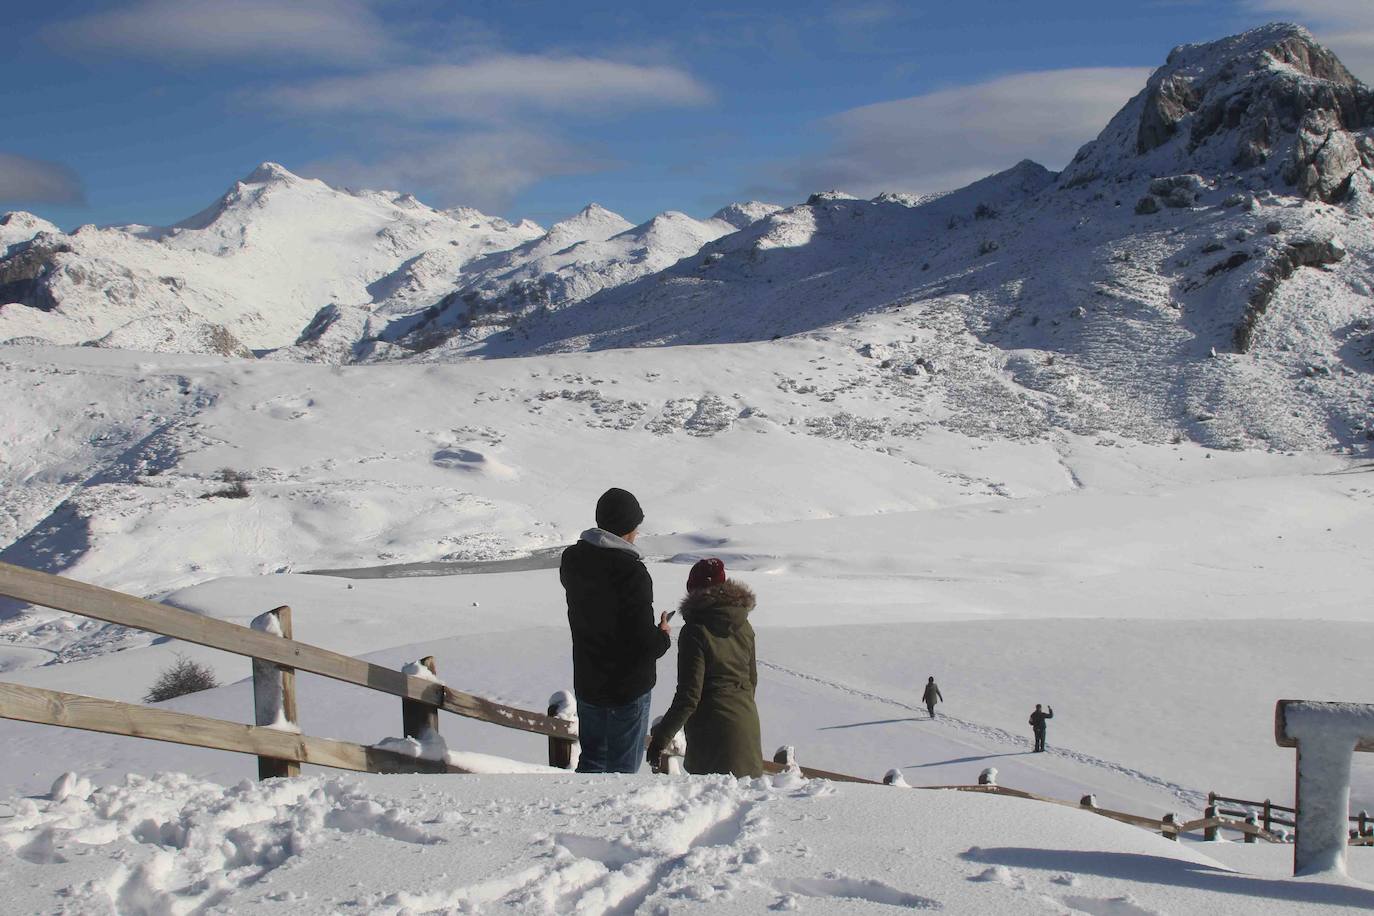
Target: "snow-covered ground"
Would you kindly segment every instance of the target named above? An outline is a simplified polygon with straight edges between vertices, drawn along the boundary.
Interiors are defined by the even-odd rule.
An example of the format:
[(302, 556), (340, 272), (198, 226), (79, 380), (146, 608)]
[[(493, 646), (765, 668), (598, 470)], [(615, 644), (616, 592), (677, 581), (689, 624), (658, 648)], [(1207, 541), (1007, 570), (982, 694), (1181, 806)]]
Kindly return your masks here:
[[(1290, 802), (1294, 754), (1273, 745), (1272, 707), (1278, 697), (1367, 700), (1369, 545), (1374, 538), (1374, 470), (1346, 457), (1143, 444), (1115, 437), (974, 438), (942, 425), (944, 398), (893, 399), (858, 346), (875, 324), (753, 345), (620, 351), (421, 366), (254, 365), (226, 358), (12, 347), (2, 373), (12, 454), (5, 491), (28, 498), (5, 559), (140, 593), (244, 624), (271, 606), (292, 605), (297, 638), (396, 666), (432, 654), (449, 684), (534, 709), (572, 681), (561, 590), (546, 558), (511, 572), (378, 579), (301, 575), (300, 570), (501, 559), (566, 544), (590, 523), (591, 502), (609, 484), (629, 486), (647, 506), (644, 542), (662, 606), (674, 604), (693, 558), (715, 554), (759, 593), (760, 700), (766, 748), (793, 743), (803, 763), (875, 778), (898, 766), (912, 785), (968, 783), (994, 765), (1003, 784), (1071, 800), (1092, 791), (1103, 805), (1148, 814), (1199, 812), (1206, 791)], [(5, 680), (136, 702), (177, 651), (212, 665), (227, 686), (169, 702), (169, 707), (248, 722), (253, 706), (246, 660), (33, 610), (3, 622)], [(170, 770), (229, 786), (253, 775), (254, 761), (233, 755), (8, 722), (0, 724), (3, 793), (39, 795), (67, 768), (102, 786)], [(372, 743), (400, 731), (395, 700), (302, 674), (300, 723), (307, 733)], [(449, 748), (542, 762), (544, 739), (444, 716)], [(1046, 839), (1025, 857), (979, 863), (939, 854), (948, 881), (983, 873), (1044, 891), (1068, 864), (1026, 869), (1045, 849), (1077, 849)], [(864, 888), (866, 879), (974, 912), (973, 897), (936, 893), (818, 854), (811, 876), (840, 875), (794, 888)], [(1271, 880), (1285, 874), (1286, 859), (1239, 845), (1227, 865)], [(1048, 755), (1031, 755), (1025, 717), (1036, 701), (1055, 705)], [(507, 857), (443, 892), (544, 866)], [(122, 888), (115, 842), (79, 860)], [(210, 497), (225, 466), (249, 473), (247, 498)], [(935, 674), (948, 700), (932, 723), (919, 705), (919, 686)], [(1374, 768), (1356, 761), (1354, 805), (1374, 808)], [(970, 826), (959, 850), (1026, 845)], [(741, 881), (735, 897), (751, 906), (782, 885)], [(662, 660), (654, 710), (669, 703), (673, 654)], [(1137, 889), (1108, 882), (1079, 897), (1141, 897)], [(167, 877), (138, 879), (151, 888), (181, 886), (182, 860)], [(978, 805), (991, 799), (930, 800), (917, 805)], [(80, 882), (51, 871), (50, 892)], [(1189, 909), (1165, 899), (1153, 911)]]
[(1374, 907), (1374, 889), (1246, 875), (1223, 864), (1236, 846), (1180, 844), (1087, 813), (1012, 799), (804, 781), (785, 776), (763, 779), (563, 776), (309, 777), (228, 787), (173, 775), (96, 790), (78, 784), (61, 800), (22, 800), (0, 825), (0, 858), (10, 879), (6, 905), (14, 912), (146, 913), (239, 912), (406, 914), (488, 912), (608, 914), (702, 912), (882, 913), (911, 909), (973, 914), (1072, 913), (1142, 916), (1170, 913), (1350, 913)]

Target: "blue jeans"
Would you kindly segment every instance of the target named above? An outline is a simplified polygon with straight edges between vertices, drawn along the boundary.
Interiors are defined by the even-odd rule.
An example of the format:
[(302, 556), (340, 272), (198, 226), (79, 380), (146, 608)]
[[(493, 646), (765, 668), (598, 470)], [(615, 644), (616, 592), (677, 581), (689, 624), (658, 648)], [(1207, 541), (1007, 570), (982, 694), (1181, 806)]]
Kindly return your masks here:
[(617, 706), (600, 706), (589, 703), (579, 698), (577, 702), (580, 754), (577, 773), (636, 773), (645, 759), (645, 744), (648, 733), (651, 692), (647, 692), (628, 704)]

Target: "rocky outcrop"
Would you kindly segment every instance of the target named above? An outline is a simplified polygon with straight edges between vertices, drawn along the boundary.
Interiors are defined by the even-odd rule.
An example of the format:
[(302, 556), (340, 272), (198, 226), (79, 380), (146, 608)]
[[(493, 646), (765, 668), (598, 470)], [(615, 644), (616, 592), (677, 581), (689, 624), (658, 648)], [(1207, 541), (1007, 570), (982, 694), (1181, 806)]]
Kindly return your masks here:
[(1343, 244), (1336, 238), (1298, 240), (1286, 245), (1259, 273), (1259, 279), (1248, 300), (1246, 310), (1234, 333), (1234, 343), (1239, 352), (1248, 352), (1253, 343), (1257, 324), (1271, 303), (1279, 288), (1299, 267), (1329, 265), (1343, 260), (1347, 253)]
[(1366, 164), (1357, 138), (1344, 128), (1337, 111), (1323, 109), (1305, 113), (1293, 152), (1285, 167), (1284, 178), (1309, 199), (1333, 202), (1344, 198), (1348, 190), (1350, 178), (1355, 171)]
[(1241, 169), (1253, 187), (1292, 187), (1305, 196), (1330, 202), (1342, 199), (1350, 174), (1374, 161), (1364, 153), (1365, 132), (1374, 126), (1374, 91), (1360, 82), (1304, 29), (1296, 25), (1274, 24), (1213, 43), (1177, 47), (1139, 95), (1119, 113), (1097, 139), (1083, 148), (1060, 178), (1060, 187), (1077, 187), (1096, 180), (1167, 175), (1177, 171), (1195, 171), (1215, 181)]
[(1147, 89), (1147, 94), (1140, 118), (1136, 147), (1138, 153), (1146, 153), (1166, 143), (1177, 133), (1179, 125), (1186, 116), (1196, 111), (1201, 99), (1185, 75), (1175, 74), (1163, 78)]
[(0, 258), (0, 304), (16, 303), (50, 312), (59, 305), (46, 280), (57, 267), (56, 259), (58, 255), (72, 252), (72, 248), (63, 236), (43, 233), (29, 241), (13, 246), (8, 257)]

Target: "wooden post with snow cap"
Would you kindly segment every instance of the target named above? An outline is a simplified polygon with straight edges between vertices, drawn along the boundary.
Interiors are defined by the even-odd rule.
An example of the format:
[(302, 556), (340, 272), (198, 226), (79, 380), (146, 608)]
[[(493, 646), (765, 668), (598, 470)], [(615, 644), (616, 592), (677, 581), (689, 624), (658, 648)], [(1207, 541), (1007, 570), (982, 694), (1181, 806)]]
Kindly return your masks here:
[[(437, 736), (439, 729), (439, 707), (422, 702), (402, 698), (403, 736), (420, 740), (427, 731)], [(415, 667), (424, 667), (437, 681), (437, 666), (434, 656), (427, 656), (420, 659)]]
[(1374, 704), (1279, 700), (1275, 709), (1275, 735), (1278, 746), (1297, 748), (1296, 765), (1294, 875), (1307, 875), (1330, 872), (1345, 876), (1348, 839), (1350, 779), (1353, 752), (1374, 752)]
[[(548, 739), (548, 765), (559, 769), (574, 769), (574, 754), (577, 744), (576, 740), (558, 738), (551, 736)], [(575, 699), (570, 691), (560, 690), (550, 697), (547, 710), (547, 716), (577, 725), (577, 720)]]
[(1218, 807), (1212, 799), (1209, 804), (1204, 810), (1204, 820), (1211, 822), (1204, 829), (1204, 840), (1209, 841), (1220, 841), (1220, 827), (1217, 822), (1220, 818)]
[[(299, 733), (298, 715), (295, 684), (295, 669), (253, 657), (252, 668), (256, 725)], [(256, 617), (251, 623), (252, 629), (288, 639), (292, 639), (292, 614), (290, 606), (281, 606)], [(299, 762), (258, 756), (259, 779), (300, 775)]]

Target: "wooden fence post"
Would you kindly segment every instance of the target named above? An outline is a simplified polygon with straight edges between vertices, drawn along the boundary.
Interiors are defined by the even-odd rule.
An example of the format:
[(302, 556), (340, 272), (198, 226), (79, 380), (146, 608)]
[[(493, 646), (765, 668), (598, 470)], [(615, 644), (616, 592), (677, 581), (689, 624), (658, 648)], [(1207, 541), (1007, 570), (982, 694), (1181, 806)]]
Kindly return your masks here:
[[(548, 765), (559, 769), (573, 769), (573, 752), (576, 744), (574, 740), (557, 738), (550, 736), (548, 740)], [(569, 722), (577, 722), (575, 701), (570, 691), (562, 690), (555, 693), (550, 697), (547, 712), (548, 716)]]
[(1362, 837), (1368, 836), (1374, 833), (1374, 827), (1370, 827), (1370, 818), (1366, 810), (1360, 810), (1358, 817), (1358, 835)]
[[(299, 732), (295, 682), (295, 669), (253, 657), (252, 666), (256, 725), (277, 728), (288, 731)], [(292, 638), (292, 614), (290, 606), (281, 606), (256, 617), (251, 624), (253, 629), (288, 639)], [(300, 772), (299, 762), (258, 756), (259, 779), (297, 776)]]
[[(1204, 840), (1209, 841), (1218, 841), (1220, 838), (1220, 825), (1214, 823), (1207, 825), (1204, 829)], [(1219, 818), (1218, 807), (1209, 796), (1209, 804), (1204, 810), (1204, 819), (1213, 820)]]
[[(427, 730), (437, 736), (439, 729), (439, 708), (422, 702), (402, 698), (403, 736), (420, 740)], [(434, 656), (427, 656), (419, 659), (419, 664), (437, 677), (437, 668)]]
[(1263, 827), (1266, 832), (1272, 832), (1272, 803), (1270, 799), (1266, 798), (1263, 804), (1263, 816), (1262, 821)]
[(1179, 839), (1179, 827), (1180, 821), (1178, 816), (1173, 813), (1168, 813), (1163, 816), (1161, 824), (1161, 831), (1164, 838), (1170, 840), (1177, 842)]
[[(1258, 836), (1253, 831), (1247, 831), (1244, 835), (1244, 843), (1251, 844), (1258, 842)], [(1253, 827), (1259, 828), (1259, 819), (1256, 814), (1252, 813), (1246, 817), (1246, 823)]]

